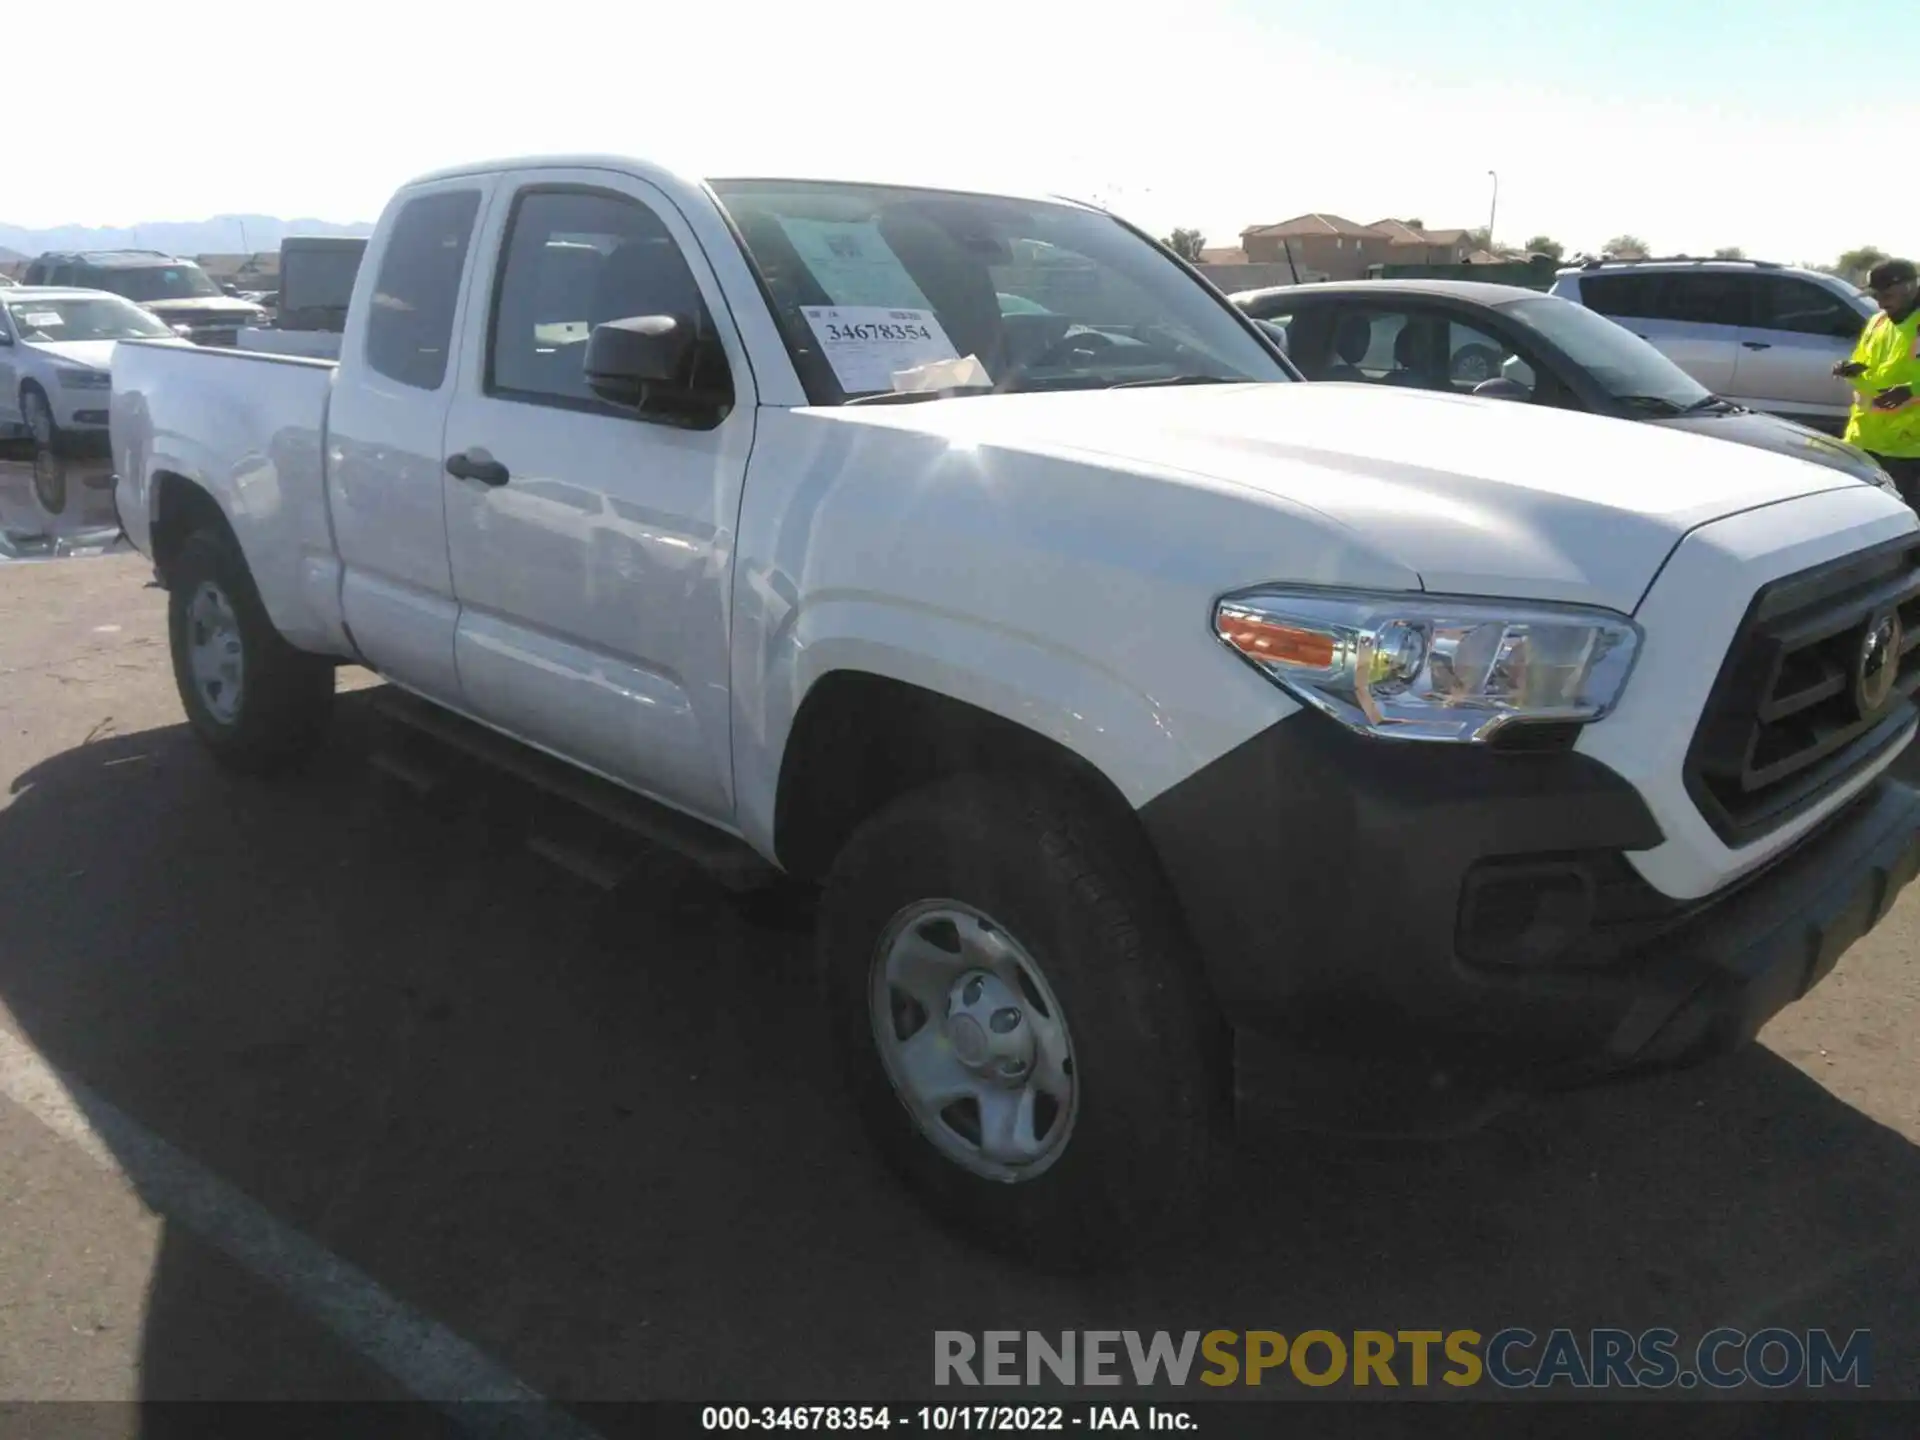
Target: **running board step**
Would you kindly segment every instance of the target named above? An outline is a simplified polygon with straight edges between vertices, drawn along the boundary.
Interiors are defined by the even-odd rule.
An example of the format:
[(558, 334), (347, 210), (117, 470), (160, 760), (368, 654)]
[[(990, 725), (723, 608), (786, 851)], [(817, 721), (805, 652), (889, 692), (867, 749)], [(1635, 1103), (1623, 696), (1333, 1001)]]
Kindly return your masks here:
[(783, 879), (783, 873), (741, 841), (681, 813), (593, 775), (390, 685), (372, 702), (375, 712), (555, 797), (560, 798), (649, 843), (673, 851), (707, 872), (717, 883), (737, 894), (773, 887)]

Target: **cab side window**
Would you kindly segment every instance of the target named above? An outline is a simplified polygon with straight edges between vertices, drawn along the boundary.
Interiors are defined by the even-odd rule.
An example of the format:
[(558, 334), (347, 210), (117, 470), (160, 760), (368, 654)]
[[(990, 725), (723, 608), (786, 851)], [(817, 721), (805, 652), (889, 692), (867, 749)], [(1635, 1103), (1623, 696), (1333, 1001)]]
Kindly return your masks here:
[[(486, 392), (503, 398), (596, 410), (610, 409), (587, 385), (583, 364), (592, 329), (613, 320), (669, 314), (691, 325), (704, 342), (712, 342), (713, 326), (695, 280), (676, 241), (654, 210), (628, 195), (575, 188), (522, 190), (508, 224), (498, 279), (487, 354)], [(708, 368), (702, 388), (724, 388), (725, 359), (717, 343), (701, 343), (695, 364)]]
[(438, 390), (444, 382), (462, 276), (479, 202), (478, 190), (451, 190), (422, 195), (405, 202), (395, 218), (377, 276), (365, 338), (365, 360), (374, 371), (401, 384), (428, 391)]

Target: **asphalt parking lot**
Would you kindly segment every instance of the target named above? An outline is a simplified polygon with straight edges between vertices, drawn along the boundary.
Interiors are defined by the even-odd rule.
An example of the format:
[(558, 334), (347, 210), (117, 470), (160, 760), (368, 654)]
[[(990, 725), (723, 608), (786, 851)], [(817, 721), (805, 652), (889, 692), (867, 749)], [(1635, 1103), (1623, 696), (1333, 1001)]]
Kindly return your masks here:
[(1277, 1138), (1246, 1159), (1241, 1184), (1187, 1259), (1119, 1279), (1047, 1280), (968, 1251), (931, 1226), (870, 1159), (829, 1083), (800, 927), (757, 920), (668, 856), (634, 856), (624, 884), (607, 891), (535, 852), (575, 822), (501, 781), (420, 792), (373, 762), (394, 745), (364, 692), (344, 696), (334, 741), (311, 774), (266, 786), (221, 775), (189, 740), (171, 684), (160, 594), (136, 555), (0, 568), (0, 1399), (392, 1398), (424, 1375), (515, 1383), (557, 1402), (650, 1398), (874, 1401), (931, 1395), (935, 1329), (1442, 1328), (1770, 1325), (1874, 1331), (1873, 1393), (1920, 1399), (1920, 895), (1910, 894), (1824, 985), (1742, 1055), (1702, 1071), (1533, 1104), (1460, 1141), (1386, 1144)]

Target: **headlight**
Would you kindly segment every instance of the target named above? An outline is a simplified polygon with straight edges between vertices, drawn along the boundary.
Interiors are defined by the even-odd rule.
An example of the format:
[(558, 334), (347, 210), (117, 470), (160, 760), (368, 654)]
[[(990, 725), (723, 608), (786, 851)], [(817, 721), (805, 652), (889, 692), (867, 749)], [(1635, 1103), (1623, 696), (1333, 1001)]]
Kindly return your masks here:
[(1618, 700), (1637, 652), (1641, 632), (1631, 620), (1611, 612), (1401, 595), (1265, 589), (1225, 598), (1216, 605), (1213, 628), (1221, 640), (1296, 697), (1362, 734), (1415, 740), (1483, 742), (1510, 725), (1544, 722), (1585, 723), (1602, 718)]
[(111, 373), (87, 369), (59, 368), (55, 373), (59, 384), (66, 388), (89, 389), (106, 389), (111, 387)]

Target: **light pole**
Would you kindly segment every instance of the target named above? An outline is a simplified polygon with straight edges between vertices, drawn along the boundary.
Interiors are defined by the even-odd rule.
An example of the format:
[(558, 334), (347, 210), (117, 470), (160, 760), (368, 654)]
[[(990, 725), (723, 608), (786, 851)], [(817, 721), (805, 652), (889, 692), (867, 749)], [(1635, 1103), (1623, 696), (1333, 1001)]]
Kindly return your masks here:
[(1487, 236), (1487, 249), (1492, 252), (1494, 240), (1494, 226), (1497, 213), (1498, 189), (1498, 173), (1491, 169), (1487, 172), (1493, 182)]

